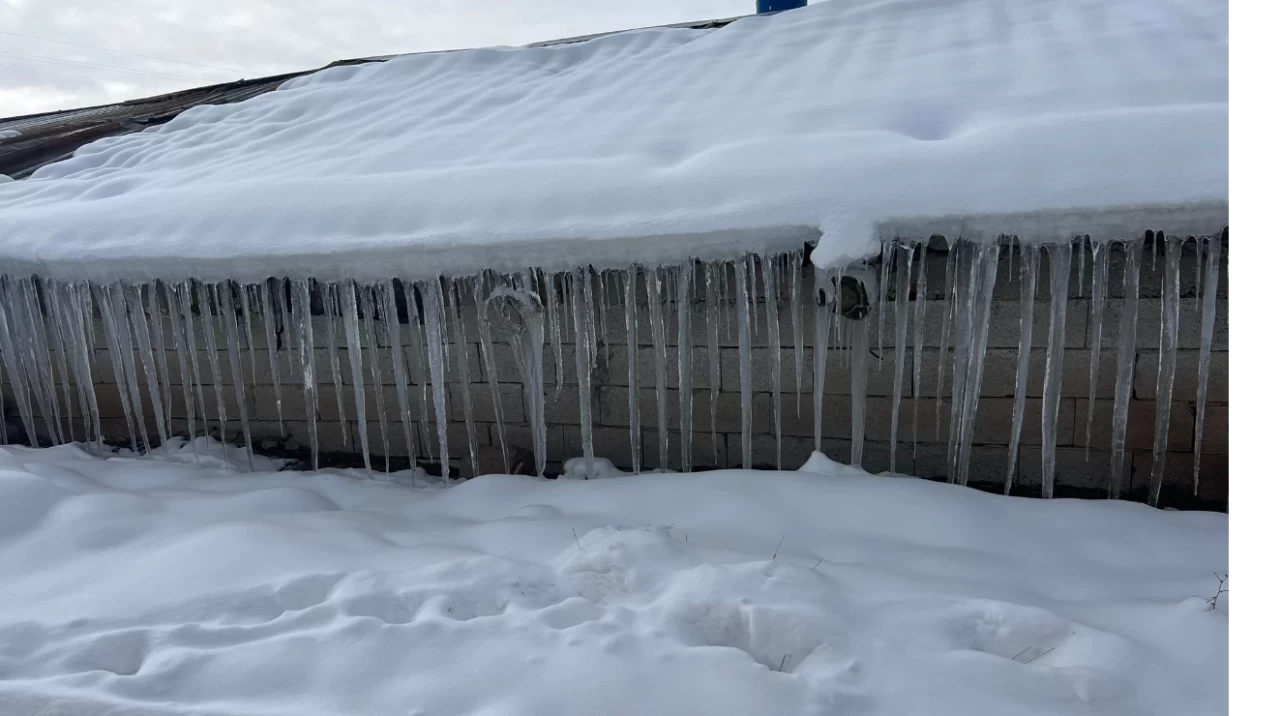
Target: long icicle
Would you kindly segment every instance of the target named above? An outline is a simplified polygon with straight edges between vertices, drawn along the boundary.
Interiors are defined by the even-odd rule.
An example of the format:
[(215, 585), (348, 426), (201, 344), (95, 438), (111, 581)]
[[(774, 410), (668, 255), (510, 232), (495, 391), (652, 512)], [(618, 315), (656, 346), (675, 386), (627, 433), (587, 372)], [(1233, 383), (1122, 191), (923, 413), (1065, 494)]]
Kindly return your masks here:
[[(236, 313), (231, 303), (231, 281), (224, 281), (217, 284), (215, 288), (218, 304), (218, 311), (222, 317), (233, 384), (233, 389), (242, 426), (243, 439), (246, 449), (247, 464), (249, 471), (253, 471), (253, 444), (250, 425), (251, 416), (247, 408), (246, 391), (240, 352)], [(313, 385), (308, 391), (308, 405), (312, 405), (314, 390)]]
[[(317, 417), (319, 410), (317, 376), (319, 369), (315, 347), (315, 335), (311, 307), (312, 283), (310, 279), (292, 280), (293, 313), (297, 331), (299, 351), (299, 357), (304, 389), (304, 401), (307, 413), (307, 426), (312, 458), (312, 470), (319, 470), (319, 443)], [(246, 437), (248, 429), (246, 421)]]
[[(481, 273), (473, 282), (473, 302), (477, 309), (477, 324), (483, 367), (493, 407), (496, 423), (496, 427), (504, 469), (510, 467), (511, 461), (505, 425), (505, 413), (500, 393), (495, 361), (491, 326), (484, 295), (485, 275)], [(415, 346), (421, 355), (421, 341)], [(417, 309), (411, 309), (415, 316)]]
[(1165, 267), (1162, 290), (1161, 335), (1157, 381), (1157, 393), (1155, 434), (1148, 501), (1151, 506), (1158, 506), (1163, 481), (1167, 457), (1168, 438), (1177, 354), (1180, 316), (1180, 273), (1183, 238), (1167, 235), (1164, 239), (1165, 255)]
[(469, 462), (472, 476), (478, 476), (480, 472), (473, 399), (471, 394), (469, 363), (470, 357), (469, 346), (461, 309), (461, 289), (459, 285), (461, 279), (455, 280), (450, 279), (447, 284), (446, 303), (451, 306), (449, 313), (455, 327), (454, 338), (456, 342), (455, 357), (459, 377), (460, 393), (464, 416), (464, 425), (466, 430)]
[(368, 435), (367, 410), (363, 368), (363, 355), (361, 345), (359, 311), (357, 300), (357, 287), (354, 281), (348, 278), (341, 287), (341, 308), (344, 324), (350, 373), (352, 377), (352, 389), (361, 449), (366, 471), (372, 473), (370, 450)]
[(787, 264), (790, 271), (790, 305), (792, 321), (795, 372), (796, 408), (796, 416), (801, 417), (801, 400), (803, 381), (804, 353), (804, 302), (801, 298), (802, 280), (803, 251), (798, 250), (790, 253), (787, 258)]
[(451, 471), (447, 435), (446, 395), (447, 391), (443, 350), (444, 337), (443, 333), (444, 309), (439, 278), (426, 281), (421, 281), (416, 283), (419, 293), (423, 296), (424, 329), (426, 337), (428, 364), (437, 435), (439, 458), (443, 476), (447, 478), (451, 475)]
[(777, 255), (769, 255), (764, 258), (763, 274), (766, 323), (770, 356), (773, 420), (773, 430), (775, 445), (775, 469), (782, 470), (782, 442), (783, 438), (781, 402), (782, 380), (782, 361), (781, 357), (778, 295), (779, 273)]
[(1093, 258), (1092, 262), (1093, 270), (1091, 289), (1090, 319), (1089, 330), (1090, 360), (1089, 389), (1087, 407), (1085, 447), (1085, 458), (1088, 462), (1091, 449), (1098, 376), (1101, 362), (1101, 350), (1103, 322), (1109, 288), (1110, 240), (1100, 240), (1091, 242)]
[(163, 322), (158, 295), (157, 283), (153, 281), (145, 284), (146, 312), (150, 317), (151, 321), (152, 344), (155, 351), (155, 358), (161, 385), (165, 418), (165, 431), (167, 435), (173, 436), (173, 389), (164, 337)]
[(1065, 337), (1065, 328), (1072, 259), (1070, 244), (1050, 244), (1048, 248), (1050, 267), (1050, 292), (1051, 298), (1042, 401), (1041, 431), (1042, 497), (1052, 499), (1056, 474), (1056, 458), (1058, 439), (1058, 416), (1061, 399)]
[(154, 352), (150, 337), (150, 323), (144, 309), (140, 284), (129, 287), (122, 287), (127, 304), (129, 318), (133, 331), (137, 351), (140, 355), (157, 431), (162, 446), (167, 442), (169, 435), (167, 431), (167, 421), (164, 410), (164, 400), (160, 390)]
[(218, 356), (216, 332), (212, 318), (214, 307), (214, 300), (210, 293), (212, 285), (197, 282), (195, 296), (195, 306), (201, 318), (205, 346), (208, 353), (212, 384), (219, 423), (219, 437), (223, 450), (223, 458), (227, 460), (227, 435), (226, 431), (227, 413), (223, 390), (220, 360)]
[(183, 326), (181, 314), (178, 305), (178, 289), (172, 285), (161, 284), (161, 289), (166, 301), (166, 309), (169, 315), (171, 332), (173, 337), (180, 378), (183, 392), (183, 402), (190, 439), (194, 440), (196, 435), (197, 406), (194, 398), (195, 384), (192, 378), (191, 361), (195, 359), (189, 350), (189, 343), (186, 330)]
[(1017, 471), (1022, 429), (1024, 424), (1026, 398), (1029, 382), (1034, 319), (1034, 307), (1039, 273), (1040, 247), (1033, 244), (1023, 244), (1019, 250), (1021, 269), (1021, 309), (1020, 330), (1013, 416), (1004, 491), (1006, 495), (1010, 494)]
[(1117, 364), (1112, 427), (1111, 463), (1109, 493), (1111, 498), (1119, 498), (1124, 487), (1122, 483), (1130, 400), (1132, 391), (1137, 323), (1137, 307), (1143, 245), (1143, 240), (1130, 241), (1126, 246), (1125, 292), (1116, 352)]
[(591, 339), (586, 306), (589, 305), (589, 291), (588, 286), (591, 279), (588, 268), (582, 267), (575, 274), (570, 276), (571, 304), (575, 341), (575, 356), (579, 403), (580, 442), (585, 465), (587, 480), (596, 477), (595, 470), (593, 432), (593, 418), (591, 400), (591, 350), (589, 346)]
[(948, 476), (951, 483), (960, 481), (961, 446), (963, 442), (963, 420), (968, 374), (974, 319), (974, 294), (979, 263), (975, 255), (977, 247), (969, 241), (958, 241), (953, 248), (953, 252), (957, 253), (955, 285), (956, 302), (955, 311), (955, 346), (953, 357), (950, 427), (948, 437)]
[[(823, 409), (831, 323), (838, 299), (832, 294), (833, 286), (830, 270), (816, 269), (813, 289), (814, 317), (814, 342), (813, 427), (814, 451), (822, 452), (823, 426)], [(882, 310), (878, 304), (876, 310)]]
[[(364, 308), (363, 325), (366, 345), (368, 344), (370, 376), (372, 380), (372, 388), (384, 460), (384, 473), (390, 473), (390, 438), (381, 361), (379, 346), (386, 340), (380, 341), (377, 329), (379, 322), (385, 323), (387, 316), (379, 316), (373, 288), (370, 284), (361, 286), (360, 300)], [(286, 338), (291, 331), (286, 327)]]
[(935, 407), (935, 440), (940, 438), (941, 420), (944, 395), (943, 385), (952, 325), (955, 319), (956, 301), (955, 275), (959, 252), (953, 244), (948, 249), (945, 267), (943, 300), (944, 304), (944, 312), (939, 341), (935, 389), (936, 396)]
[(866, 399), (870, 350), (870, 327), (867, 319), (864, 317), (850, 324), (849, 346), (850, 356), (851, 443), (850, 465), (861, 466), (864, 459), (866, 424)]
[(959, 463), (957, 469), (959, 484), (967, 486), (974, 430), (980, 397), (986, 353), (992, 301), (998, 269), (999, 245), (993, 241), (980, 247), (975, 247), (972, 274), (974, 278), (972, 287), (969, 316), (971, 327), (967, 341), (970, 353), (967, 363), (968, 374), (965, 379), (964, 408), (961, 424), (961, 438), (958, 454)]
[(550, 334), (554, 363), (555, 394), (553, 399), (558, 400), (565, 385), (563, 349), (562, 321), (558, 307), (561, 294), (558, 275), (545, 273), (539, 269), (535, 274), (535, 280), (539, 281), (545, 293), (545, 317)]
[(718, 401), (721, 389), (720, 336), (720, 320), (722, 296), (720, 279), (724, 269), (723, 262), (711, 262), (704, 265), (706, 296), (706, 310), (708, 361), (710, 385), (709, 402), (709, 414), (713, 463), (719, 468), (723, 465), (718, 440), (718, 426), (717, 417)]
[(275, 287), (280, 279), (270, 278), (258, 286), (259, 297), (262, 304), (268, 356), (268, 362), (272, 380), (273, 393), (281, 434), (285, 434), (280, 380), (279, 365), (277, 350), (280, 335), (276, 319), (277, 311), (284, 311), (278, 300), (279, 292)]
[(397, 281), (385, 280), (378, 285), (377, 290), (391, 351), (393, 375), (402, 431), (410, 474), (411, 486), (416, 486), (417, 452), (412, 406), (408, 396), (408, 382), (402, 342), (396, 289)]
[(669, 442), (667, 414), (666, 333), (665, 306), (662, 296), (661, 268), (653, 267), (645, 270), (647, 296), (654, 354), (655, 385), (658, 443), (658, 470), (665, 473), (668, 469)]
[(920, 243), (920, 257), (915, 290), (915, 302), (913, 318), (914, 323), (913, 364), (912, 386), (914, 399), (912, 405), (912, 459), (914, 465), (919, 439), (919, 407), (922, 400), (920, 391), (923, 363), (924, 345), (924, 330), (928, 292), (927, 270), (928, 258), (928, 240)]
[(350, 432), (347, 428), (344, 394), (344, 383), (342, 375), (338, 350), (339, 335), (337, 330), (338, 302), (339, 286), (334, 283), (327, 283), (320, 286), (326, 319), (326, 335), (330, 368), (335, 394), (335, 399), (344, 447), (350, 444)]
[(896, 461), (898, 449), (898, 438), (902, 400), (904, 391), (906, 350), (908, 325), (908, 303), (915, 244), (904, 241), (899, 243), (895, 252), (897, 259), (895, 295), (894, 372), (894, 390), (891, 410), (889, 460), (889, 472), (897, 473)]
[[(418, 432), (421, 439), (421, 445), (429, 462), (434, 460), (432, 445), (433, 437), (430, 431), (431, 401), (429, 394), (430, 376), (429, 378), (423, 312), (420, 308), (420, 301), (425, 301), (425, 295), (419, 291), (419, 283), (405, 281), (403, 285), (406, 298), (406, 305), (413, 354), (410, 358), (410, 363), (415, 366), (418, 372), (415, 376), (417, 380), (419, 409)], [(484, 304), (477, 302), (477, 310), (483, 312)], [(504, 454), (504, 465), (510, 465)], [(416, 486), (416, 477), (413, 484)]]
[(204, 435), (208, 438), (210, 434), (208, 421), (209, 415), (199, 364), (198, 332), (194, 315), (194, 302), (191, 290), (192, 282), (183, 281), (171, 286), (171, 291), (176, 291), (176, 297), (183, 323), (196, 399)]
[(687, 260), (680, 265), (677, 283), (677, 364), (681, 441), (681, 465), (683, 471), (688, 472), (693, 469), (692, 458), (692, 390), (690, 374), (691, 351), (690, 318), (691, 287), (693, 276), (693, 260)]
[(1221, 235), (1215, 235), (1209, 238), (1205, 249), (1207, 254), (1203, 288), (1200, 293), (1201, 307), (1201, 327), (1199, 345), (1199, 354), (1194, 442), (1193, 486), (1194, 494), (1198, 496), (1208, 381), (1211, 356), (1212, 336), (1216, 318), (1219, 266), (1221, 251)]
[(38, 281), (38, 289), (44, 300), (46, 321), (50, 330), (51, 340), (55, 352), (62, 385), (65, 408), (64, 416), (66, 421), (66, 438), (70, 441), (74, 440), (74, 423), (73, 416), (75, 407), (72, 396), (74, 386), (70, 364), (67, 355), (67, 345), (70, 341), (62, 319), (61, 305), (58, 293), (52, 281), (46, 279)]
[(254, 339), (252, 299), (245, 285), (238, 281), (232, 282), (234, 304), (238, 304), (240, 315), (244, 318), (241, 322), (242, 328), (250, 363), (249, 373), (247, 379), (256, 387), (258, 383), (257, 358)]
[(743, 469), (752, 469), (752, 385), (750, 356), (751, 346), (751, 323), (749, 282), (754, 274), (751, 265), (755, 259), (749, 255), (737, 258), (736, 270), (737, 292), (735, 298), (738, 321), (739, 367), (740, 379), (739, 383), (741, 412), (740, 420), (741, 436), (741, 460)]
[[(29, 443), (33, 447), (39, 446), (29, 392), (22, 374), (13, 336), (19, 328), (10, 329), (10, 316), (12, 305), (7, 291), (2, 290), (4, 281), (0, 281), (0, 356), (3, 360), (5, 369), (9, 376), (18, 406), (19, 412)], [(117, 384), (123, 395), (124, 387), (123, 382), (118, 380)]]
[(625, 270), (624, 293), (624, 309), (626, 328), (628, 378), (627, 389), (628, 403), (630, 452), (633, 472), (638, 474), (641, 470), (641, 438), (639, 421), (637, 364), (638, 360), (637, 313), (636, 304), (637, 300), (636, 279), (637, 266), (633, 265)]

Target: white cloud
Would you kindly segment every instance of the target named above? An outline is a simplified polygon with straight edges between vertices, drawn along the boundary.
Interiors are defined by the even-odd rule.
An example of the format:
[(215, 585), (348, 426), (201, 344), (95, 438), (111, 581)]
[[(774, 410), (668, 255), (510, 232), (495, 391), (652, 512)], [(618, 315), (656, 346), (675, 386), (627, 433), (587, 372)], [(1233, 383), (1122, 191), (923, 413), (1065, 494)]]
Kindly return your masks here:
[[(407, 52), (532, 42), (597, 32), (745, 14), (754, 11), (754, 0), (327, 0), (0, 0), (0, 34), (0, 52), (0, 117), (117, 101), (207, 84), (318, 67), (337, 59)], [(104, 51), (85, 46), (108, 48), (137, 54)]]

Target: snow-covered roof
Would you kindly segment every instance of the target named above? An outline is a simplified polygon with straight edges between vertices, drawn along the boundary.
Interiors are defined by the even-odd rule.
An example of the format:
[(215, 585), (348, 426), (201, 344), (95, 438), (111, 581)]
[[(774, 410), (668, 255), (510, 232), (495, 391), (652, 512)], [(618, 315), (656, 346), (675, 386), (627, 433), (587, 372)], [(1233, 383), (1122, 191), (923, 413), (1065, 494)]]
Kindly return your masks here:
[(68, 277), (143, 277), (385, 276), (517, 267), (669, 260), (751, 248), (763, 250), (821, 236), (813, 258), (820, 265), (868, 255), (881, 235), (1016, 233), (1032, 241), (1080, 234), (1128, 236), (1148, 227), (1195, 234), (1214, 231), (1226, 224), (1228, 148), (1227, 4), (1225, 0), (832, 0), (798, 11), (744, 18), (719, 30), (650, 29), (557, 46), (410, 55), (375, 64), (328, 69), (241, 103), (193, 108), (162, 127), (91, 143), (67, 160), (41, 168), (30, 179), (0, 185), (0, 265)]

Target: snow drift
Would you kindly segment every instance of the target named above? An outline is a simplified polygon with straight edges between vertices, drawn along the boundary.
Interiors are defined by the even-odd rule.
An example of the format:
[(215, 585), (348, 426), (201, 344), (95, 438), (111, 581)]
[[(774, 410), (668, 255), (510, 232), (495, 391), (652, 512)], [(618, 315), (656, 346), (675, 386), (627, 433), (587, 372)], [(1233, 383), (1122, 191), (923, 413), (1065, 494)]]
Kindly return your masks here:
[[(1, 713), (88, 713), (127, 716), (378, 713), (414, 715), (641, 714), (757, 716), (863, 714), (1202, 716), (1227, 711), (1227, 595), (1208, 608), (1228, 559), (1226, 515), (1159, 511), (1132, 503), (1009, 499), (924, 481), (877, 477), (844, 468), (837, 474), (730, 471), (575, 482), (496, 476), (416, 490), (341, 473), (247, 473), (175, 442), (156, 460), (92, 457), (73, 445), (50, 449), (0, 448), (0, 699)], [(816, 458), (805, 468), (832, 473), (831, 462)]]

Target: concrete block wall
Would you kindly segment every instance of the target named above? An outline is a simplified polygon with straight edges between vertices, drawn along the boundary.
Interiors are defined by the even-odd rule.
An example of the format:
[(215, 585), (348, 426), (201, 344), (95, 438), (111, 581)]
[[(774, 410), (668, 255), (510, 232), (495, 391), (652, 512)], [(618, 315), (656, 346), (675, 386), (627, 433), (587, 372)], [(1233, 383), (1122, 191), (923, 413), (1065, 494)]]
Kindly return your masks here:
[[(912, 368), (914, 326), (908, 325), (908, 346), (895, 346), (895, 299), (890, 280), (880, 349), (878, 314), (870, 314), (873, 349), (880, 355), (870, 359), (864, 467), (875, 472), (889, 469), (895, 359), (901, 350), (905, 365), (895, 470), (928, 478), (945, 476), (950, 388), (950, 355), (939, 351), (946, 253), (936, 248), (929, 253), (922, 371), (917, 384)], [(1228, 482), (1228, 289), (1225, 245), (1219, 281), (1199, 498), (1190, 498), (1200, 318), (1195, 292), (1195, 254), (1189, 245), (1184, 253), (1179, 346), (1163, 503), (1226, 505)], [(1089, 284), (1080, 292), (1073, 262), (1057, 445), (1057, 485), (1060, 496), (1105, 490), (1109, 477), (1116, 335), (1123, 292), (1123, 254), (1117, 246), (1109, 258), (1109, 300), (1105, 309), (1100, 371), (1091, 434), (1089, 426)], [(1002, 485), (1008, 460), (1021, 307), (1017, 271), (1009, 273), (1010, 252), (1002, 253), (974, 440), (971, 483)], [(739, 352), (733, 308), (722, 315), (717, 421), (711, 422), (712, 374), (707, 346), (705, 304), (692, 305), (693, 461), (697, 467), (741, 465)], [(496, 412), (477, 340), (474, 306), (462, 306), (468, 332), (466, 354), (459, 354), (457, 331), (450, 331), (447, 404), (450, 463), (457, 474), (471, 474), (462, 396), (472, 396), (478, 468), (481, 473), (505, 471)], [(407, 456), (393, 374), (392, 351), (400, 351), (407, 368), (416, 452), (424, 460), (437, 452), (433, 412), (423, 423), (422, 391), (427, 371), (404, 329), (400, 346), (362, 346), (371, 453)], [(253, 352), (242, 338), (239, 343), (246, 376), (251, 376), (245, 400), (253, 440), (262, 450), (307, 450), (310, 444), (301, 375), (280, 352), (280, 404), (277, 410), (261, 316), (253, 316)], [(1141, 496), (1147, 487), (1154, 435), (1161, 271), (1152, 268), (1149, 245), (1142, 275), (1135, 372), (1126, 449), (1126, 495)], [(607, 292), (608, 334), (591, 374), (594, 452), (627, 469), (631, 462), (625, 336), (620, 296)], [(813, 449), (812, 316), (806, 306), (802, 374), (797, 396), (790, 304), (780, 304), (782, 376), (782, 468), (798, 468)], [(327, 317), (316, 316), (319, 443), (325, 453), (360, 453), (347, 350), (340, 321), (335, 343), (343, 386), (337, 388), (330, 368)], [(549, 471), (557, 472), (565, 459), (582, 454), (573, 337), (566, 329), (562, 337), (564, 388), (556, 393), (555, 356), (549, 345), (544, 352)], [(1017, 468), (1017, 491), (1038, 495), (1041, 465), (1041, 398), (1048, 319), (1048, 266), (1042, 262), (1031, 377)], [(772, 467), (776, 456), (767, 332), (760, 320), (751, 341), (753, 460), (755, 467)], [(824, 403), (823, 448), (833, 458), (847, 462), (851, 451), (850, 380), (847, 351), (837, 347), (829, 355)], [(646, 305), (639, 309), (637, 372), (642, 464), (657, 467), (660, 447), (654, 367), (656, 354)], [(531, 448), (524, 391), (511, 347), (495, 334), (494, 373), (508, 442), (512, 447)], [(108, 435), (126, 440), (125, 413), (99, 328), (94, 370), (99, 407)], [(675, 305), (666, 307), (668, 467), (680, 467)], [(241, 437), (239, 408), (230, 388), (229, 352), (219, 324), (218, 339), (228, 437)], [(174, 430), (188, 428), (175, 351), (168, 348)], [(219, 433), (212, 373), (205, 353), (198, 366), (210, 432)], [(385, 440), (378, 421), (377, 396), (381, 395), (388, 418)], [(939, 359), (946, 361), (941, 387), (937, 384)], [(465, 361), (467, 384), (463, 383), (459, 356)], [(934, 428), (938, 408), (943, 412), (940, 430)], [(806, 266), (806, 298), (813, 272)], [(150, 417), (151, 405), (144, 394), (143, 410)], [(14, 405), (6, 382), (6, 406)]]

